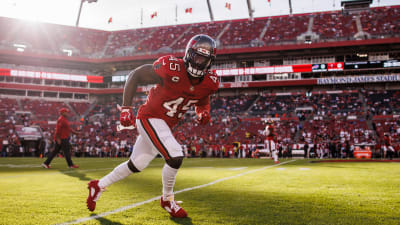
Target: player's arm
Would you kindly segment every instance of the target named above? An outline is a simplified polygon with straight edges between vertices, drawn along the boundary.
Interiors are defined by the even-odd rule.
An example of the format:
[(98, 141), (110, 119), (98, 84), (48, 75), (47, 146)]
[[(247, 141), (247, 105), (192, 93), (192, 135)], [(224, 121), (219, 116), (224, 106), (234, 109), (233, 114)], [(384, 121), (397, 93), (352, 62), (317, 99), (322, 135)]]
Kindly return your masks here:
[(210, 113), (210, 97), (208, 96), (204, 98), (199, 100), (195, 106), (195, 110), (197, 115), (199, 116), (201, 113), (205, 112)]
[(60, 135), (61, 137), (61, 129), (62, 125), (61, 121), (57, 121), (56, 129), (55, 134), (55, 142), (56, 140), (57, 144), (61, 144), (61, 140)]
[(125, 106), (131, 106), (132, 104), (132, 100), (136, 93), (138, 85), (155, 84), (160, 84), (162, 81), (159, 75), (154, 71), (153, 67), (154, 66), (150, 64), (146, 64), (137, 68), (129, 73), (127, 80), (124, 87), (123, 97), (123, 101), (122, 105)]
[(153, 65), (149, 64), (146, 64), (141, 66), (130, 72), (124, 87), (122, 108), (121, 106), (120, 121), (121, 125), (126, 127), (135, 125), (135, 120), (133, 115), (132, 104), (132, 99), (136, 94), (138, 85), (153, 84), (158, 84), (162, 82), (160, 76), (153, 70)]
[(72, 128), (71, 127), (71, 132), (76, 135), (80, 135), (82, 133), (78, 131)]
[(195, 106), (195, 111), (198, 117), (197, 121), (201, 124), (203, 125), (209, 123), (210, 121), (210, 97), (208, 96), (204, 98), (199, 100), (199, 101)]

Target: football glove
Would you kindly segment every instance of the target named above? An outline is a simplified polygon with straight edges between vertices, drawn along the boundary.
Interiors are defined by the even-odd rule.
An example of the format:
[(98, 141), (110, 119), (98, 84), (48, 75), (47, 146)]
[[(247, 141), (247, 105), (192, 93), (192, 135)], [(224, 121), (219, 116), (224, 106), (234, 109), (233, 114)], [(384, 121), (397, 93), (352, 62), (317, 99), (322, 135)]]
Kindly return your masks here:
[(197, 122), (201, 125), (205, 125), (209, 123), (211, 118), (209, 112), (205, 111), (201, 113), (197, 119)]
[(135, 126), (135, 115), (134, 117), (132, 107), (128, 106), (124, 106), (122, 107), (121, 108), (120, 117), (120, 121), (121, 125), (126, 127), (131, 126)]

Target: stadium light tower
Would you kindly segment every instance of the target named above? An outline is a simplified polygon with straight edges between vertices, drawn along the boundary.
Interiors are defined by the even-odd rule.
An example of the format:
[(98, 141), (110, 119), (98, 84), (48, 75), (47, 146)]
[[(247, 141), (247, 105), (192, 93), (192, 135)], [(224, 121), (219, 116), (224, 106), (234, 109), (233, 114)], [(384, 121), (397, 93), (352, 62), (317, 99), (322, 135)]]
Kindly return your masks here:
[(98, 1), (96, 0), (81, 0), (80, 6), (76, 22), (76, 27), (80, 26), (79, 25), (80, 17), (83, 4), (85, 1), (89, 3), (94, 3)]
[(252, 8), (251, 4), (251, 0), (247, 0), (248, 11), (249, 13), (250, 20), (253, 20), (253, 14), (254, 10)]
[(214, 19), (211, 7), (210, 0), (207, 0), (208, 10), (209, 8), (210, 20), (213, 21), (214, 21)]

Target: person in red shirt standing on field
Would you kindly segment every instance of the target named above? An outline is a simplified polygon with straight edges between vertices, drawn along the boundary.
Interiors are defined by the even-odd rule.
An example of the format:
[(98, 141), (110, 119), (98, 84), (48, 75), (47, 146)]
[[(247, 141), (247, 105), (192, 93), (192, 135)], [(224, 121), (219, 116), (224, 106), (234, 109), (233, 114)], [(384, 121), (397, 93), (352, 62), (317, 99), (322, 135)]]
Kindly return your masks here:
[(275, 128), (271, 119), (267, 121), (267, 125), (265, 128), (265, 133), (266, 137), (265, 142), (265, 149), (270, 152), (271, 156), (276, 164), (280, 163), (278, 159), (278, 149), (276, 139)]
[(395, 151), (393, 147), (391, 142), (391, 138), (389, 134), (387, 132), (384, 136), (384, 143), (383, 147), (384, 151), (384, 157), (385, 159), (387, 155), (390, 159), (393, 159), (393, 154), (394, 156)]
[(57, 121), (56, 131), (55, 134), (54, 139), (56, 143), (55, 144), (55, 150), (50, 153), (49, 153), (48, 157), (44, 163), (41, 166), (47, 169), (51, 169), (50, 164), (53, 159), (60, 151), (61, 149), (64, 153), (64, 156), (67, 162), (69, 168), (77, 168), (80, 166), (73, 164), (73, 163), (71, 159), (70, 152), (71, 146), (69, 142), (70, 134), (71, 132), (75, 134), (81, 134), (71, 128), (68, 120), (68, 116), (69, 110), (66, 108), (61, 108), (59, 112), (61, 114)]
[[(139, 67), (130, 73), (124, 87), (123, 102), (120, 117), (121, 126), (132, 128), (136, 123), (136, 128), (139, 134), (129, 160), (119, 165), (107, 175), (99, 180), (93, 180), (88, 183), (89, 195), (87, 199), (87, 206), (90, 211), (95, 211), (96, 202), (106, 187), (132, 174), (144, 170), (157, 155), (161, 154), (165, 161), (162, 171), (162, 195), (160, 199), (161, 207), (167, 211), (171, 216), (180, 218), (187, 217), (187, 213), (174, 199), (173, 189), (178, 171), (182, 163), (184, 156), (182, 147), (172, 134), (171, 129), (183, 118), (185, 113), (191, 106), (195, 106), (198, 124), (208, 124), (210, 120), (210, 95), (217, 91), (219, 84), (217, 75), (209, 70), (216, 56), (216, 42), (209, 36), (201, 34), (193, 37), (188, 42), (183, 60), (170, 55), (161, 57), (151, 65), (147, 64)], [(150, 91), (146, 103), (139, 107), (136, 120), (132, 112), (132, 100), (136, 93), (138, 85), (146, 84), (157, 84)]]

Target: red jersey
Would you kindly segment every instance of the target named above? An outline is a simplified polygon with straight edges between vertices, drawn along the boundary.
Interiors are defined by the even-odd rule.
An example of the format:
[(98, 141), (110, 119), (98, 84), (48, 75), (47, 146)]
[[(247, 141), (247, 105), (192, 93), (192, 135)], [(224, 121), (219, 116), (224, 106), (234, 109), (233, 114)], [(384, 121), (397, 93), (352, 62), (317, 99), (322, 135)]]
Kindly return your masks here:
[(391, 140), (390, 136), (384, 136), (384, 140), (385, 146), (391, 146)]
[(157, 85), (151, 89), (146, 101), (139, 109), (137, 116), (138, 119), (153, 118), (159, 118), (164, 120), (169, 126), (171, 128), (176, 125), (188, 109), (193, 105), (197, 107), (209, 106), (209, 96), (218, 90), (219, 82), (216, 74), (208, 72), (200, 83), (195, 85), (191, 85), (183, 60), (170, 56), (164, 56), (155, 61), (153, 65), (154, 71), (159, 75), (162, 80), (162, 83)]
[(274, 140), (275, 135), (274, 132), (274, 126), (272, 125), (267, 125), (265, 129), (266, 133), (266, 140)]
[(69, 122), (66, 117), (65, 117), (61, 115), (58, 119), (57, 122), (56, 130), (54, 138), (55, 140), (58, 135), (61, 138), (59, 139), (64, 139), (69, 138), (71, 130)]

